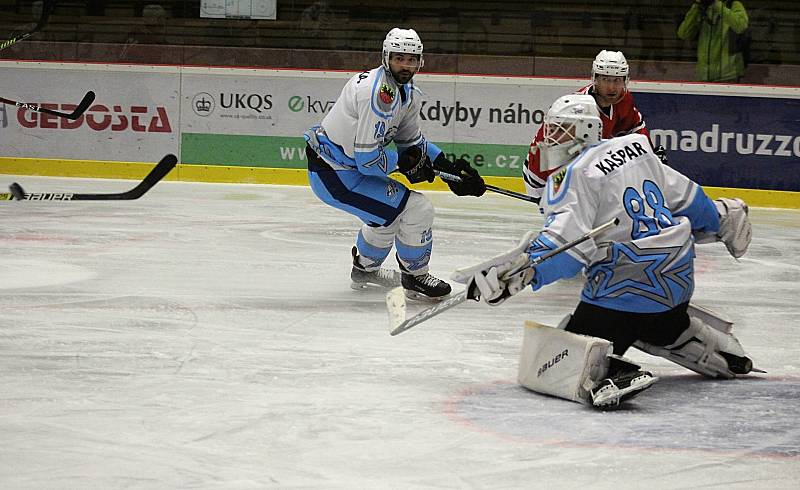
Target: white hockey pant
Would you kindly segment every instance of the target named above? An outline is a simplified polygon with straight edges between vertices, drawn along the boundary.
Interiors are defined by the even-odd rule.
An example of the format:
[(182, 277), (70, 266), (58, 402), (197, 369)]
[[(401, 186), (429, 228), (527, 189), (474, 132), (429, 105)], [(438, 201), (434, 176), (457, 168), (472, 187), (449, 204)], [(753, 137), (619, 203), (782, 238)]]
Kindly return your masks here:
[(732, 323), (717, 316), (708, 310), (690, 305), (688, 311), (690, 318), (690, 325), (678, 338), (673, 344), (661, 347), (638, 341), (634, 343), (635, 347), (649, 354), (665, 358), (695, 372), (709, 377), (730, 379), (735, 377), (722, 353), (726, 353), (739, 357), (747, 356), (738, 340), (730, 332)]
[(434, 208), (429, 199), (419, 192), (410, 191), (410, 195), (403, 210), (389, 226), (377, 227), (364, 225), (360, 231), (365, 242), (372, 247), (389, 251), (395, 243), (399, 262), (407, 270), (413, 270), (414, 274), (423, 274), (427, 272), (432, 242), (432, 227), (434, 216)]

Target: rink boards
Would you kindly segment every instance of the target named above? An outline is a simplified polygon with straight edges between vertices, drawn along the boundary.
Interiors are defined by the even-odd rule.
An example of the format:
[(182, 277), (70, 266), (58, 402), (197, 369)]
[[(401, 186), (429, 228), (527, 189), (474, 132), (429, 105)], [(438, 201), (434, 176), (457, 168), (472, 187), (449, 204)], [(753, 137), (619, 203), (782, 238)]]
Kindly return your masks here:
[[(197, 181), (306, 184), (303, 130), (319, 122), (330, 109), (352, 72), (340, 72), (107, 64), (52, 63), (0, 61), (1, 86), (14, 88), (8, 97), (68, 111), (89, 89), (97, 92), (97, 99), (84, 116), (73, 122), (11, 106), (0, 106), (0, 173), (134, 178), (142, 172), (140, 163), (157, 162), (165, 153), (179, 154), (181, 163), (169, 178)], [(670, 165), (702, 183), (714, 195), (738, 194), (761, 206), (800, 207), (800, 122), (795, 118), (800, 109), (800, 87), (731, 86), (690, 83), (630, 82), (655, 144), (667, 147)], [(586, 84), (589, 80), (428, 74), (416, 77), (424, 97), (419, 122), (426, 136), (452, 155), (466, 158), (495, 184), (522, 191), (520, 175), (530, 141), (551, 101)], [(444, 189), (441, 183), (421, 188)]]

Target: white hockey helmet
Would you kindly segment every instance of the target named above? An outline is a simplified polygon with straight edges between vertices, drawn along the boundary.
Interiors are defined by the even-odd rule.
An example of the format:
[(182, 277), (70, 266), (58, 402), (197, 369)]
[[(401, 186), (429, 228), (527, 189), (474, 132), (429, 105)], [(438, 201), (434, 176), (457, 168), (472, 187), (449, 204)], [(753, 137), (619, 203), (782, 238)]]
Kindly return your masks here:
[(396, 27), (390, 30), (383, 41), (382, 56), (382, 64), (386, 70), (390, 70), (389, 65), (389, 57), (390, 53), (405, 53), (419, 55), (418, 71), (423, 65), (423, 45), (420, 38), (414, 29), (404, 29)]
[(621, 51), (615, 51), (601, 50), (592, 63), (592, 81), (594, 81), (597, 75), (604, 75), (609, 76), (624, 77), (626, 87), (629, 77), (629, 66), (625, 57)]
[(578, 94), (571, 94), (560, 97), (552, 104), (544, 118), (544, 139), (538, 144), (540, 155), (540, 170), (554, 170), (569, 163), (576, 155), (586, 147), (600, 141), (602, 137), (602, 123), (594, 97), (590, 95)]

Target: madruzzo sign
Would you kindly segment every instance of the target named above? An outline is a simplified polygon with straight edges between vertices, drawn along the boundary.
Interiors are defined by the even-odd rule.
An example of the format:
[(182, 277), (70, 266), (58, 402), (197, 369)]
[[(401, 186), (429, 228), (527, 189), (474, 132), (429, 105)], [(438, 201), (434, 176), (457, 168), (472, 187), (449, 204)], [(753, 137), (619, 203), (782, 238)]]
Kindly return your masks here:
[(767, 88), (751, 88), (766, 91), (765, 96), (742, 96), (748, 88), (734, 87), (726, 95), (711, 94), (707, 95), (680, 93), (636, 93), (636, 100), (650, 127), (653, 142), (664, 146), (668, 150), (670, 164), (704, 185), (760, 189), (800, 191), (800, 120), (796, 116), (800, 110), (800, 100), (797, 89)]

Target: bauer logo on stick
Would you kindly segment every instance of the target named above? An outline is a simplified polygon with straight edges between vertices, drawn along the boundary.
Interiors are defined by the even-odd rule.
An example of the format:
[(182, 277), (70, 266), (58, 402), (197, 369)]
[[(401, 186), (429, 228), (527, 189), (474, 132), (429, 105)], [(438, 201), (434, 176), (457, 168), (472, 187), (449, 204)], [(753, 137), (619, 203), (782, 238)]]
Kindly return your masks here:
[(9, 187), (10, 193), (0, 193), (0, 200), (11, 200), (11, 195), (15, 200), (42, 201), (66, 201), (89, 200), (131, 200), (138, 199), (163, 178), (177, 165), (177, 156), (168, 153), (152, 169), (139, 184), (127, 191), (116, 193), (26, 193), (19, 183), (12, 183)]

